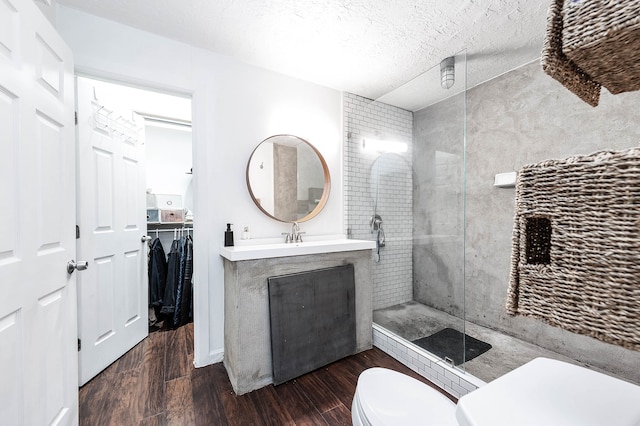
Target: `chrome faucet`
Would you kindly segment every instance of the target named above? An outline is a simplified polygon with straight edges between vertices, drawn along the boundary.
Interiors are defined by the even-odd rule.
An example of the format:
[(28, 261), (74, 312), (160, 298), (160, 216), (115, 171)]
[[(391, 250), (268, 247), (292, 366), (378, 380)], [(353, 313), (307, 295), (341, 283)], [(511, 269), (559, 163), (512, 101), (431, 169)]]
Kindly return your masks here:
[(305, 232), (301, 232), (300, 229), (299, 225), (297, 222), (293, 222), (292, 225), (292, 232), (290, 233), (282, 233), (283, 236), (285, 236), (285, 243), (299, 243), (303, 242), (302, 235), (306, 233)]
[(291, 238), (292, 242), (302, 242), (301, 236), (300, 233), (300, 228), (298, 223), (293, 221), (292, 225), (292, 229)]

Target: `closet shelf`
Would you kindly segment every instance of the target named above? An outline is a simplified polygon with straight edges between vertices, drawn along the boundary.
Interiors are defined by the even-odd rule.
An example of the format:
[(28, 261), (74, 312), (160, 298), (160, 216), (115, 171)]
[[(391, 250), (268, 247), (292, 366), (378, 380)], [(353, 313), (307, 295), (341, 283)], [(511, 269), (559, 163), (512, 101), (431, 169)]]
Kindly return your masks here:
[(159, 223), (147, 223), (147, 228), (150, 229), (162, 229), (185, 228), (192, 228), (193, 226), (193, 222), (189, 221), (190, 222), (181, 222)]

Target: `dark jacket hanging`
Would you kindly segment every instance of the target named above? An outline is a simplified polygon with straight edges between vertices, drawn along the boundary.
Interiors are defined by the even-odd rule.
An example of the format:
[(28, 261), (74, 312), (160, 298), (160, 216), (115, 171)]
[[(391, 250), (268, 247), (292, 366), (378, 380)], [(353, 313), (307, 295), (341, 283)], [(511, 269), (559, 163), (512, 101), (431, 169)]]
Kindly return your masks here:
[(160, 308), (163, 304), (163, 299), (166, 285), (167, 267), (166, 256), (162, 245), (159, 238), (155, 238), (150, 244), (149, 255), (149, 265), (148, 269), (149, 281), (149, 306)]
[(176, 293), (179, 281), (180, 265), (182, 246), (179, 240), (175, 239), (172, 243), (167, 262), (167, 274), (166, 285), (164, 295), (163, 305), (160, 312), (161, 315), (167, 315), (172, 320), (175, 311)]
[(191, 304), (192, 296), (193, 251), (193, 245), (191, 236), (181, 237), (181, 251), (179, 277), (176, 294), (175, 309), (173, 319), (173, 326), (176, 327), (186, 324), (190, 321)]

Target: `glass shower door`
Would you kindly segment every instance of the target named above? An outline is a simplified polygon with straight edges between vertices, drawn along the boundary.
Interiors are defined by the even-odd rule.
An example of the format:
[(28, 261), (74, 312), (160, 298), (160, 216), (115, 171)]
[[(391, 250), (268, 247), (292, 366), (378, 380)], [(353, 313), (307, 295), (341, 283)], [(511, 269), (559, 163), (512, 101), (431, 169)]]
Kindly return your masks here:
[[(440, 88), (444, 93), (450, 92), (449, 96), (438, 103), (438, 108), (427, 107), (415, 112), (413, 129), (414, 147), (413, 157), (414, 171), (414, 239), (413, 243), (414, 277), (414, 300), (425, 306), (425, 310), (430, 319), (430, 326), (424, 328), (425, 337), (414, 341), (418, 346), (462, 369), (466, 359), (465, 316), (465, 213), (466, 99), (466, 55), (464, 51), (454, 56), (455, 67), (454, 82), (450, 89)], [(441, 66), (428, 71), (431, 79), (445, 78), (441, 72)]]
[[(378, 243), (373, 257), (374, 323), (398, 337), (407, 345), (414, 345), (462, 369), (466, 359), (465, 318), (465, 209), (466, 55), (464, 51), (454, 55), (453, 83), (447, 74), (443, 85), (440, 64), (434, 67), (406, 84), (374, 101), (351, 94), (345, 94), (345, 192), (346, 232), (353, 238), (374, 240)], [(437, 108), (427, 103), (425, 93), (435, 94)], [(408, 92), (415, 95), (410, 103), (406, 102)], [(405, 103), (395, 102), (402, 97)]]

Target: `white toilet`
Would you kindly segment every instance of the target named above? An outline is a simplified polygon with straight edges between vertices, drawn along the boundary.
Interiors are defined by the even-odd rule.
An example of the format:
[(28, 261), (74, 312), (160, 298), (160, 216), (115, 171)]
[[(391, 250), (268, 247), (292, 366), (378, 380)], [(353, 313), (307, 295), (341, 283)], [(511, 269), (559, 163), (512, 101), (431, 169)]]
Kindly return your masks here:
[(403, 425), (425, 425), (458, 426), (455, 417), (455, 404), (441, 393), (429, 386), (411, 377), (392, 370), (377, 367), (368, 369), (361, 373), (359, 377), (352, 405), (352, 421), (354, 426)]
[(579, 366), (545, 358), (537, 358), (459, 399), (457, 406), (438, 391), (419, 381), (398, 372), (378, 367), (365, 370), (359, 377), (352, 405), (352, 420), (354, 426), (432, 425), (443, 426), (453, 425), (470, 426), (555, 426), (640, 426), (640, 386), (635, 385)]

